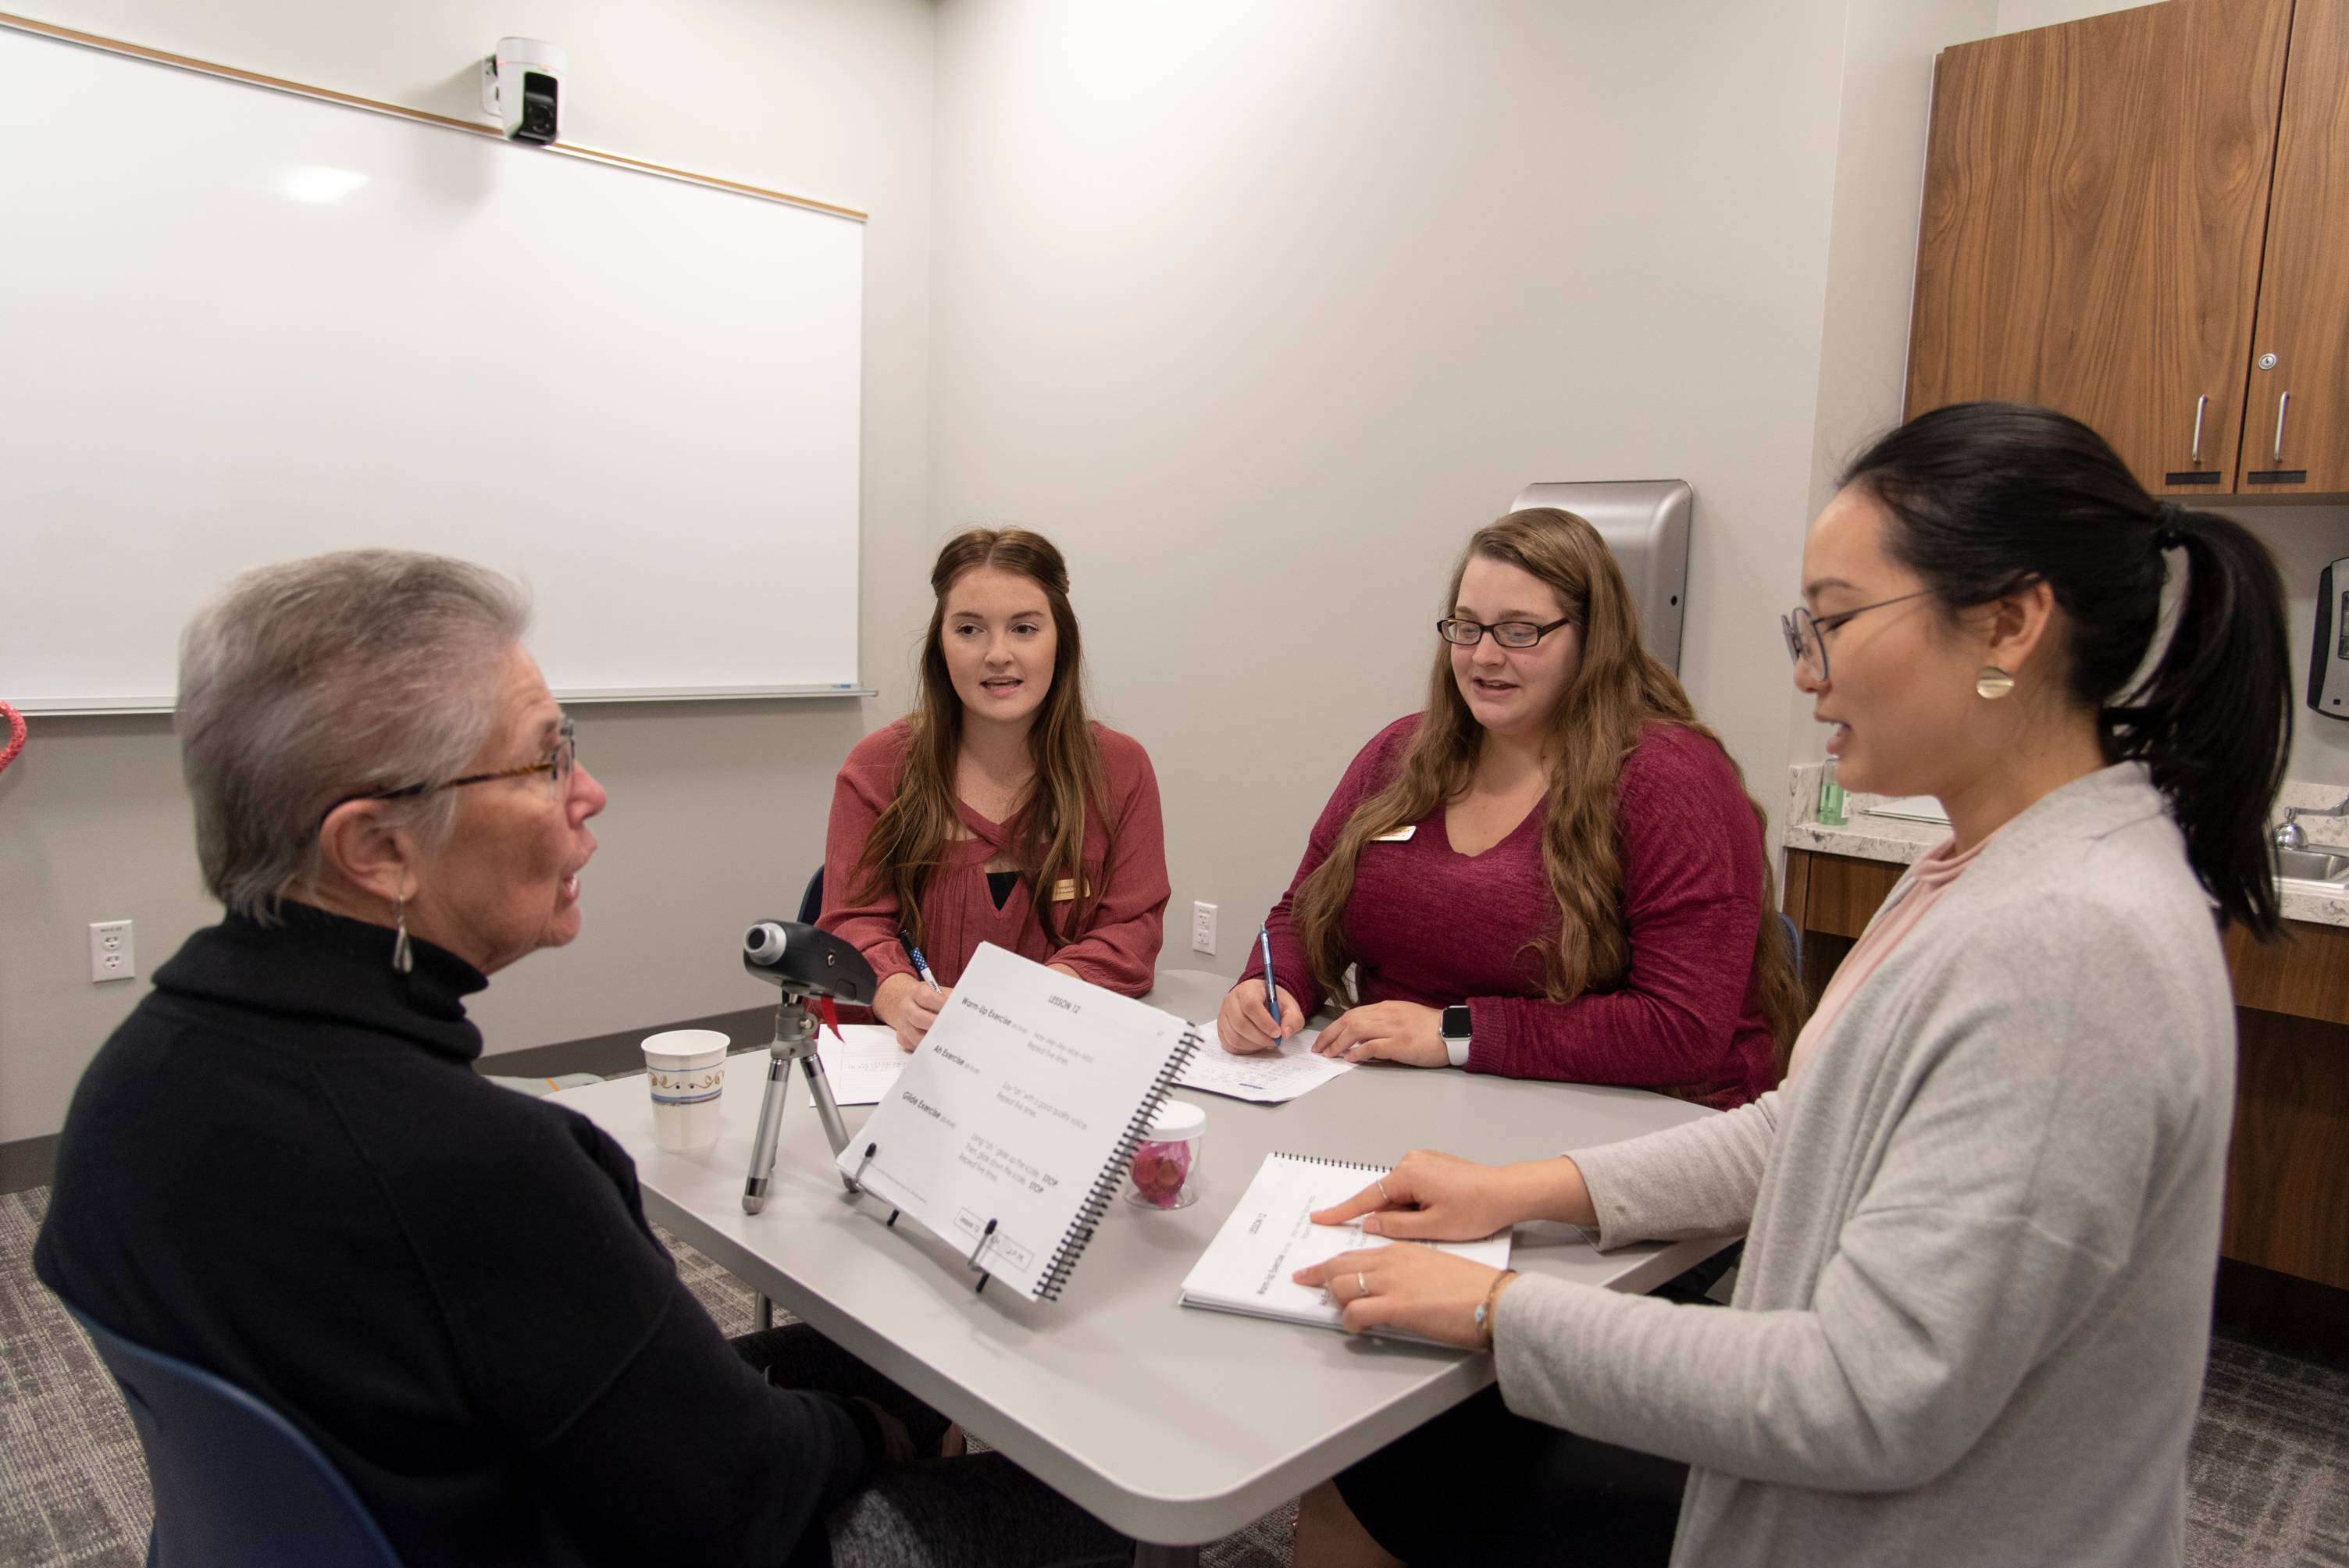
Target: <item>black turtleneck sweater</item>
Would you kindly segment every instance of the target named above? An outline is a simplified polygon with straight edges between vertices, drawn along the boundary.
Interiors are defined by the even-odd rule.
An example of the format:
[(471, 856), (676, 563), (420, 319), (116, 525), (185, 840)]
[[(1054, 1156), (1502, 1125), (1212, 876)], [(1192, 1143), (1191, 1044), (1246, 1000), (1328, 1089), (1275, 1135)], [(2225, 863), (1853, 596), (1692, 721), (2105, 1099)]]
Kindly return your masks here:
[(418, 943), (412, 974), (391, 969), (389, 931), (288, 903), (281, 925), (233, 917), (190, 938), (83, 1075), (64, 1127), (50, 1206), (35, 1251), (36, 1274), (59, 1295), (130, 1340), (203, 1366), (254, 1393), (302, 1426), (354, 1486), (407, 1564), (774, 1564), (827, 1561), (821, 1515), (869, 1473), (873, 1428), (832, 1397), (771, 1388), (739, 1357), (685, 1286), (644, 1219), (632, 1161), (579, 1114), (492, 1086), (471, 1070), (481, 1041), (461, 1002), (487, 982), (454, 955)]

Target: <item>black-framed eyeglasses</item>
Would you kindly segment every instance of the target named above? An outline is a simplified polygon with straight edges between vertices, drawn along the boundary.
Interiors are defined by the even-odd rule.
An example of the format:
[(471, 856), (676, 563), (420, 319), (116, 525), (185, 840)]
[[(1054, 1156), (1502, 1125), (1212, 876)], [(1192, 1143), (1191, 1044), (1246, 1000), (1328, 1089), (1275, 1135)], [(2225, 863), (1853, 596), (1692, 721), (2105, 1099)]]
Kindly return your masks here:
[(1924, 596), (1931, 590), (1920, 591), (1866, 604), (1822, 618), (1813, 616), (1807, 609), (1799, 605), (1780, 620), (1791, 657), (1798, 666), (1807, 665), (1816, 678), (1823, 682), (1828, 679), (1828, 657), (1823, 636), (1852, 618), (1871, 610)]
[(1448, 643), (1461, 646), (1475, 646), (1488, 632), (1502, 647), (1521, 649), (1535, 646), (1547, 634), (1571, 624), (1572, 617), (1562, 617), (1544, 624), (1525, 621), (1509, 621), (1495, 624), (1485, 624), (1468, 619), (1454, 617), (1441, 620), (1435, 624), (1440, 634)]
[(552, 796), (559, 800), (566, 790), (576, 761), (577, 745), (574, 721), (567, 716), (561, 720), (556, 739), (547, 756), (536, 762), (492, 770), (431, 784), (419, 784), (353, 795), (337, 801), (325, 815), (353, 800), (389, 800), (418, 798), (437, 792), (488, 782), (545, 774), (550, 776)]

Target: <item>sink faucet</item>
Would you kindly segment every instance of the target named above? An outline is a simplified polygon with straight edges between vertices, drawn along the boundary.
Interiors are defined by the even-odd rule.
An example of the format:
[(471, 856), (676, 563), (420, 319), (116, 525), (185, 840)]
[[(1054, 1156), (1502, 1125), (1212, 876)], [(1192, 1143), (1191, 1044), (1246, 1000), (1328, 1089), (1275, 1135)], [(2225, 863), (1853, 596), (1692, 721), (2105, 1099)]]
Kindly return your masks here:
[(2283, 810), (2283, 820), (2274, 830), (2271, 841), (2275, 847), (2299, 851), (2306, 846), (2306, 835), (2296, 820), (2299, 816), (2334, 817), (2349, 816), (2349, 796), (2332, 808), (2323, 809), (2285, 807)]

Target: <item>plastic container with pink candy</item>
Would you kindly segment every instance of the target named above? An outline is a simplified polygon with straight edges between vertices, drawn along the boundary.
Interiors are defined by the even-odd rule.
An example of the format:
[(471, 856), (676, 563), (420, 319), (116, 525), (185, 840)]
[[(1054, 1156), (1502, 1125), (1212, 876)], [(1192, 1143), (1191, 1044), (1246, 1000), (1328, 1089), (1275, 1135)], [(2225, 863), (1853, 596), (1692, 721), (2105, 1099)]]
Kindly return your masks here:
[(1206, 1118), (1204, 1109), (1171, 1099), (1163, 1104), (1143, 1132), (1130, 1159), (1123, 1191), (1126, 1202), (1138, 1207), (1168, 1211), (1190, 1206), (1195, 1200), (1195, 1183), (1200, 1145)]

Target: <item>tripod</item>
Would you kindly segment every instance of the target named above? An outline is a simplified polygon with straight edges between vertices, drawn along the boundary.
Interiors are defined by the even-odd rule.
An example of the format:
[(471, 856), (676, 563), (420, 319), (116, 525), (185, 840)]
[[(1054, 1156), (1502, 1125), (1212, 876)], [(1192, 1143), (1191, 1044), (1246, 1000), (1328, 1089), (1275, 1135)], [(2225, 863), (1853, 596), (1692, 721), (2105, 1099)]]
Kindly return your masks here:
[[(847, 1134), (817, 1047), (819, 1021), (805, 1006), (805, 995), (786, 987), (779, 1006), (761, 1106), (753, 1140), (751, 1160), (742, 1200), (743, 1212), (756, 1215), (764, 1206), (789, 1097), (792, 1065), (797, 1061), (806, 1080), (827, 1140), (835, 1157), (846, 1147)], [(851, 1192), (859, 1191), (854, 1181), (843, 1175), (843, 1181)]]

